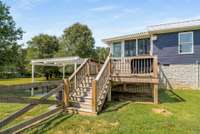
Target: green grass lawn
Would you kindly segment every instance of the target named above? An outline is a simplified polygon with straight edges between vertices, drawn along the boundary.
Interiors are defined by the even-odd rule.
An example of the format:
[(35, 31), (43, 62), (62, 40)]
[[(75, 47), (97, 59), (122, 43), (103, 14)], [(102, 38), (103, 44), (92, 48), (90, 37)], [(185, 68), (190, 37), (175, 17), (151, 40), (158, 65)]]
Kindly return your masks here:
[[(118, 102), (114, 101), (106, 104), (103, 112), (99, 115), (95, 117), (67, 114), (62, 114), (50, 119), (45, 122), (40, 124), (36, 127), (32, 129), (26, 130), (25, 133), (31, 134), (35, 133), (60, 134), (83, 134), (87, 133), (92, 134), (131, 134), (135, 133), (142, 134), (140, 133), (165, 134), (177, 134), (196, 134), (200, 133), (200, 91), (176, 90), (174, 92), (186, 101), (181, 101), (175, 96), (168, 91), (161, 91), (159, 97), (160, 95), (160, 104), (156, 105), (146, 104), (138, 104), (131, 102), (127, 101), (123, 102)], [(0, 120), (25, 106), (27, 104), (17, 103), (4, 103), (0, 101)], [(48, 110), (48, 105), (40, 105), (15, 120), (10, 124), (5, 127), (11, 126), (22, 121), (27, 120), (44, 112)], [(0, 92), (0, 97), (8, 95), (9, 96), (30, 97), (30, 92), (25, 92), (18, 91), (10, 93)], [(31, 79), (15, 79), (12, 83), (24, 83), (31, 82)], [(156, 113), (152, 110), (156, 108), (159, 109), (164, 109), (172, 114), (167, 115), (164, 113)], [(0, 80), (0, 83), (6, 84), (6, 80), (4, 81)], [(9, 85), (10, 81), (7, 82)]]
[[(178, 98), (167, 91), (166, 92), (162, 91), (160, 93), (160, 98), (161, 104), (156, 105), (146, 104), (138, 104), (131, 102), (113, 102), (107, 103), (106, 107), (102, 113), (98, 116), (94, 117), (77, 115), (68, 114), (62, 115), (52, 118), (45, 122), (39, 125), (35, 128), (28, 130), (24, 133), (34, 134), (32, 133), (63, 134), (94, 134), (131, 134), (135, 133), (141, 134), (145, 133), (160, 134), (200, 134), (200, 91), (187, 91), (175, 90), (175, 93), (186, 100), (181, 102)], [(172, 114), (167, 115), (164, 113), (156, 113), (151, 110), (155, 108), (164, 109)]]
[[(26, 99), (27, 98), (31, 98), (38, 99), (42, 96), (37, 96), (31, 97), (30, 94), (30, 90), (20, 90), (20, 89), (7, 92), (8, 91), (2, 90), (0, 89), (0, 120), (1, 120), (15, 112), (19, 110), (28, 104), (23, 103), (19, 103), (13, 102), (5, 103), (5, 102), (1, 100), (1, 97), (17, 97)], [(30, 119), (33, 117), (45, 112), (49, 110), (48, 109), (49, 105), (47, 104), (41, 104), (35, 107), (31, 110), (15, 120), (8, 125), (3, 128), (6, 128), (16, 124), (17, 123)], [(11, 85), (24, 84), (31, 83), (32, 81), (32, 79), (30, 78), (18, 78), (14, 79), (1, 79), (0, 81), (0, 85)], [(39, 78), (36, 78), (36, 81), (39, 82), (45, 81), (45, 78), (43, 77)], [(43, 93), (39, 90), (35, 90), (35, 95)], [(54, 99), (54, 97), (50, 97), (49, 99)]]

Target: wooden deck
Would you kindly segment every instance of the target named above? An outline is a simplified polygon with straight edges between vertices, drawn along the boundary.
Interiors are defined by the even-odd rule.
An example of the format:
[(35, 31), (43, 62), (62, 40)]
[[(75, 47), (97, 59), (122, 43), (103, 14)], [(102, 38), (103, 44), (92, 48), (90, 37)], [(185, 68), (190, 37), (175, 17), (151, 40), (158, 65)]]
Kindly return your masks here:
[[(158, 102), (158, 81), (159, 83), (158, 74), (158, 66), (157, 57), (155, 56), (134, 56), (136, 57), (131, 57), (115, 58), (113, 57), (109, 60), (111, 60), (110, 71), (111, 69), (111, 81), (120, 84), (124, 84), (124, 87), (126, 87), (126, 84), (147, 84), (151, 84), (152, 89), (148, 89), (152, 92), (153, 101), (156, 105)], [(141, 91), (143, 90), (142, 88)]]

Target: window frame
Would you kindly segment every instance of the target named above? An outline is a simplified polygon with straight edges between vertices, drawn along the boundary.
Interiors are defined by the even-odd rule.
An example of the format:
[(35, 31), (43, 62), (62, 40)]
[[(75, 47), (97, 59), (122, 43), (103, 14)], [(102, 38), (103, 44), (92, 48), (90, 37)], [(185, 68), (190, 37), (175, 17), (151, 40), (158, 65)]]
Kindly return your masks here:
[[(182, 33), (178, 33), (178, 54), (193, 54), (194, 52), (194, 33), (192, 32), (180, 32)], [(182, 47), (180, 46), (188, 43), (191, 43), (192, 45), (192, 51), (190, 52), (180, 52), (181, 49), (180, 48)], [(192, 42), (182, 42), (181, 44), (181, 35), (183, 35), (184, 34), (192, 34)]]
[[(132, 40), (124, 40), (124, 57), (133, 57), (133, 56), (137, 56), (137, 40), (136, 39), (132, 39)], [(130, 47), (131, 45), (130, 44), (126, 44), (128, 41), (129, 43), (133, 41), (135, 46), (135, 54), (134, 55), (129, 55), (128, 56), (126, 55), (126, 51), (130, 51)], [(125, 48), (128, 46), (128, 49)], [(133, 44), (132, 45), (133, 45)], [(134, 47), (134, 46), (133, 47)]]
[[(122, 42), (113, 42), (112, 45), (112, 57), (122, 57), (122, 48), (123, 50), (122, 46)], [(115, 48), (113, 47), (117, 47), (114, 45), (119, 45), (120, 47), (120, 56), (115, 56), (114, 54), (114, 50)]]

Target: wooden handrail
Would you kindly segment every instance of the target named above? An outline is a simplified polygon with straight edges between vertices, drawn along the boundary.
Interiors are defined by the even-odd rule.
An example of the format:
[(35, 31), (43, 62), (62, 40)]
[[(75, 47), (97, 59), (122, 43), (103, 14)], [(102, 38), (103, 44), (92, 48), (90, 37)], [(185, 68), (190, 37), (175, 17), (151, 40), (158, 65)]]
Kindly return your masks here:
[(105, 88), (105, 84), (106, 86), (108, 79), (109, 81), (110, 73), (110, 57), (108, 56), (103, 66), (97, 76), (96, 76), (95, 80), (92, 81), (92, 108), (93, 112), (99, 112), (98, 106), (98, 102), (102, 99), (100, 98), (103, 93), (103, 89)]
[(90, 60), (89, 59), (85, 59), (85, 60), (78, 68), (69, 78), (70, 81), (74, 76), (75, 78), (75, 75), (86, 65), (84, 64), (88, 64), (86, 63)]
[(108, 56), (105, 62), (97, 76), (95, 80), (98, 81), (100, 78), (102, 74), (110, 60), (110, 57)]
[(144, 59), (155, 58), (156, 56), (149, 55), (145, 55), (143, 56), (139, 56), (125, 57), (111, 57), (111, 59), (114, 59), (112, 60), (117, 59), (115, 60), (124, 59)]

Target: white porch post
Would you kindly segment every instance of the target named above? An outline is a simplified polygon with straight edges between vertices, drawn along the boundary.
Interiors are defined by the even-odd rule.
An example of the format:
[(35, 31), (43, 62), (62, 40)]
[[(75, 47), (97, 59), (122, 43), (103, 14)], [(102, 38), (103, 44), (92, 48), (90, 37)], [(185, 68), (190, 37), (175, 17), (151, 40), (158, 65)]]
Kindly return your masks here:
[(136, 56), (138, 56), (138, 39), (136, 39)]
[(150, 38), (150, 55), (153, 55), (153, 35), (151, 35)]
[(63, 81), (65, 77), (65, 65), (63, 63)]
[(121, 57), (125, 57), (125, 42), (124, 39), (121, 43)]
[(110, 54), (112, 58), (113, 55), (113, 44), (110, 44)]
[[(32, 83), (34, 83), (34, 78), (35, 66), (36, 65), (32, 64)], [(34, 96), (34, 88), (31, 88), (31, 96)]]

